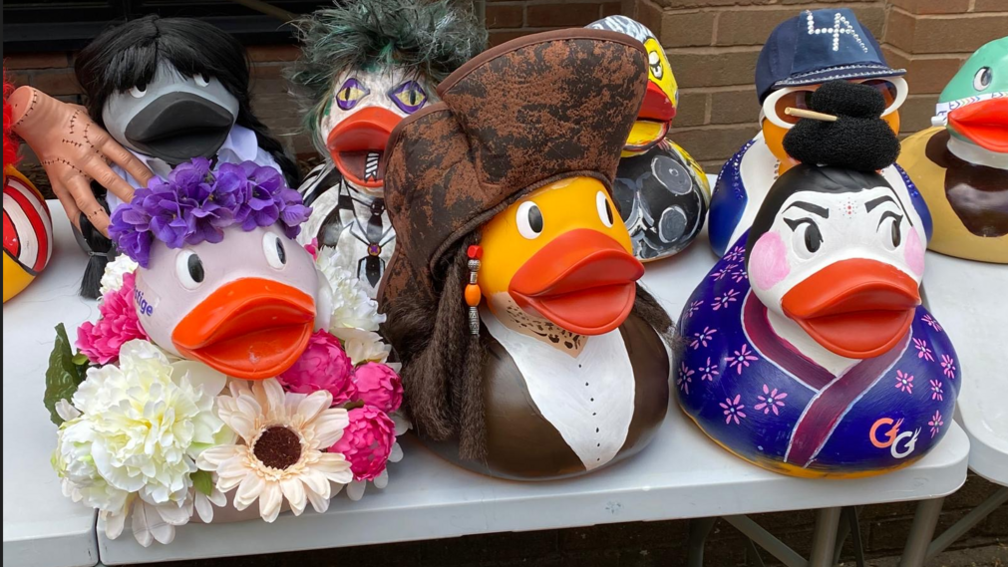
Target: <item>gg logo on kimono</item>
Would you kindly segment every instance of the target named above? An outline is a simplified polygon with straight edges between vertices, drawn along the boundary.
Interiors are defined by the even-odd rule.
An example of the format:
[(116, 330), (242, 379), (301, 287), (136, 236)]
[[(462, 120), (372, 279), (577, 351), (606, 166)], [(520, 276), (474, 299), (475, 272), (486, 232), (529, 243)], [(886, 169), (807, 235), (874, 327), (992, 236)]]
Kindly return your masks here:
[(902, 459), (913, 453), (921, 430), (920, 427), (913, 431), (899, 431), (904, 419), (894, 420), (888, 417), (884, 417), (875, 421), (869, 432), (869, 439), (874, 446), (880, 449), (891, 448), (890, 452), (894, 459)]

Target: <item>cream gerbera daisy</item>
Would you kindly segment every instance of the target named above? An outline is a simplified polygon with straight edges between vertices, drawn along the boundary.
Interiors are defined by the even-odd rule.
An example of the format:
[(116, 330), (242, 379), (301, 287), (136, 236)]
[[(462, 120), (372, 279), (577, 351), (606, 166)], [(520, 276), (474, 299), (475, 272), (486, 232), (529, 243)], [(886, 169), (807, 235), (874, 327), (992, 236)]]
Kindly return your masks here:
[[(327, 510), (330, 498), (352, 479), (350, 465), (341, 453), (323, 453), (338, 440), (349, 423), (347, 410), (330, 407), (333, 399), (328, 391), (320, 390), (309, 395), (285, 393), (277, 380), (271, 379), (254, 383), (232, 380), (229, 394), (217, 398), (219, 416), (240, 438), (237, 444), (213, 447), (202, 452), (197, 461), (198, 468), (217, 473), (217, 488), (224, 494), (238, 487), (234, 499), (235, 509), (242, 511), (258, 500), (261, 517), (269, 523), (276, 519), (286, 498), (294, 515), (301, 515), (309, 501), (319, 514)], [(331, 482), (340, 485), (333, 493)]]

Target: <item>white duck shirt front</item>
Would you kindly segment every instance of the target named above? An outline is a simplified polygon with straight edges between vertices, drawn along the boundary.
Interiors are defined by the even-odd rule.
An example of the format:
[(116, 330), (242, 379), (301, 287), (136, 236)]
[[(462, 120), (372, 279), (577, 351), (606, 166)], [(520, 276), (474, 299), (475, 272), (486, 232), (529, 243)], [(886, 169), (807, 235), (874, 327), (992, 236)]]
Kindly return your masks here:
[(950, 424), (961, 379), (955, 351), (939, 323), (920, 304), (918, 288), (924, 269), (924, 228), (905, 191), (894, 190), (881, 175), (801, 165), (780, 178), (755, 219), (752, 229), (737, 240), (688, 300), (680, 320), (680, 331), (686, 344), (676, 381), (680, 404), (708, 435), (741, 457), (766, 468), (801, 476), (853, 476), (883, 472), (915, 461), (936, 445)]

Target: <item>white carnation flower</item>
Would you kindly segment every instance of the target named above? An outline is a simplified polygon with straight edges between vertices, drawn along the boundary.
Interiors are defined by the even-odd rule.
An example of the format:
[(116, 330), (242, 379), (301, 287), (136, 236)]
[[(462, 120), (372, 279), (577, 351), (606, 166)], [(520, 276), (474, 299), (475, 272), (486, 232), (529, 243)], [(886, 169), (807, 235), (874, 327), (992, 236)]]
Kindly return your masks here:
[(119, 290), (123, 284), (123, 276), (128, 273), (133, 273), (140, 266), (126, 254), (120, 254), (116, 259), (108, 263), (102, 276), (100, 282), (100, 294), (103, 296), (110, 292)]
[(377, 331), (380, 324), (385, 321), (385, 315), (379, 314), (377, 302), (369, 296), (363, 284), (347, 269), (339, 263), (337, 250), (333, 247), (324, 247), (319, 251), (316, 264), (331, 286), (333, 293), (333, 307), (330, 323), (330, 332), (338, 336), (335, 329), (357, 329), (365, 331)]
[(350, 328), (339, 328), (334, 326), (330, 328), (330, 332), (342, 342), (346, 353), (350, 358), (354, 366), (369, 362), (385, 363), (391, 351), (391, 347), (385, 343), (381, 336), (376, 332)]

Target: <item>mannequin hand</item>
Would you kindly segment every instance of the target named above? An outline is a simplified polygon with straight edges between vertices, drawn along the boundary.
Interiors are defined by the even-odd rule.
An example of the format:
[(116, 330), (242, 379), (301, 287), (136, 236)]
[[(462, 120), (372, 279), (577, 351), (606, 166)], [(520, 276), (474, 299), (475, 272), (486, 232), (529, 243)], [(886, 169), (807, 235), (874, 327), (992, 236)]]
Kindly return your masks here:
[(36, 153), (45, 169), (53, 188), (71, 222), (78, 227), (81, 213), (106, 236), (109, 223), (108, 215), (92, 193), (90, 181), (95, 180), (126, 203), (132, 200), (134, 188), (110, 168), (109, 163), (116, 164), (145, 186), (153, 175), (147, 167), (121, 146), (106, 132), (91, 120), (85, 108), (61, 102), (31, 87), (20, 87), (7, 99), (12, 107), (13, 130)]

